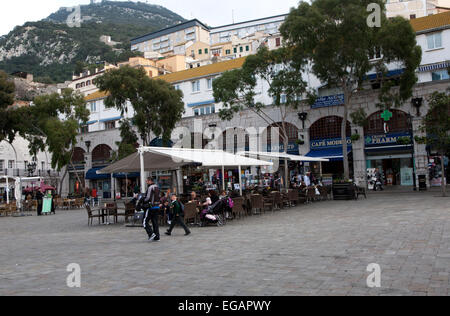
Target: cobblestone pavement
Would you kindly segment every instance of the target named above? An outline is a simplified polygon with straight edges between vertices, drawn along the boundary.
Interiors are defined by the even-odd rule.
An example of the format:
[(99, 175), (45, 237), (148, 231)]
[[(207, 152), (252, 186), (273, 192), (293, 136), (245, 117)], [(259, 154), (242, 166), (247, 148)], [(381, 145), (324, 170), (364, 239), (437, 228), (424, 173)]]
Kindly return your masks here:
[[(450, 251), (450, 198), (436, 197), (436, 193), (419, 193), (371, 194), (367, 200), (335, 202), (331, 201), (315, 203), (234, 222), (224, 227), (194, 228), (192, 236), (184, 237), (182, 230), (176, 229), (173, 237), (163, 237), (161, 243), (148, 243), (143, 228), (126, 228), (121, 225), (88, 227), (86, 211), (65, 211), (46, 217), (0, 218), (0, 295), (222, 295), (226, 296), (243, 295), (449, 295)], [(81, 289), (71, 289), (66, 286), (67, 267), (71, 262), (80, 264), (82, 271)], [(366, 270), (370, 263), (380, 264), (382, 271), (382, 283), (379, 289), (367, 288), (366, 281), (369, 274)]]

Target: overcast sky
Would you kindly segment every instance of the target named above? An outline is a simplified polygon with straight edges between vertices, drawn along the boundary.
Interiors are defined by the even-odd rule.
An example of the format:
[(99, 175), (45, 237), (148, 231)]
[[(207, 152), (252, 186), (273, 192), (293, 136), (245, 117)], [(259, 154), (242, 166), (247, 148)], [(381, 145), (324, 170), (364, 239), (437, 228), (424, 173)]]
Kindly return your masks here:
[[(219, 26), (233, 23), (233, 17), (232, 10), (234, 10), (234, 20), (237, 22), (271, 16), (286, 13), (288, 13), (290, 8), (297, 5), (300, 0), (229, 0), (225, 1), (213, 0), (149, 0), (148, 3), (162, 5), (187, 19), (196, 18), (209, 25), (214, 26)], [(17, 25), (22, 25), (26, 22), (31, 21), (37, 21), (47, 17), (61, 7), (74, 6), (80, 4), (88, 4), (91, 0), (8, 0), (1, 3), (2, 7), (0, 11), (0, 35), (4, 35), (11, 31)]]

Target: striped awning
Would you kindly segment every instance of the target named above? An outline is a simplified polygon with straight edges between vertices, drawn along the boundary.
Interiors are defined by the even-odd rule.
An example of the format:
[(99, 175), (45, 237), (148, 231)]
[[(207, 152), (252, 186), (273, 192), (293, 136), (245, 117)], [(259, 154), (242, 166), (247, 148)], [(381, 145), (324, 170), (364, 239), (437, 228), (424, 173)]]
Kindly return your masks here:
[(420, 66), (419, 68), (419, 72), (427, 72), (435, 70), (446, 69), (450, 67), (450, 61), (446, 61), (448, 62), (445, 62), (429, 65)]

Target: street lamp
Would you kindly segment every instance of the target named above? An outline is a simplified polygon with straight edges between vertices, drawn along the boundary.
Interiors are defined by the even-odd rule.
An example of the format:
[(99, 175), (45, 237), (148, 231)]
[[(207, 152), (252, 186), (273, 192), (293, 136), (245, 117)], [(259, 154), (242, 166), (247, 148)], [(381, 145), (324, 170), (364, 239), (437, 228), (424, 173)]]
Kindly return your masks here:
[(32, 162), (27, 164), (27, 168), (28, 176), (31, 177), (33, 176), (36, 170), (37, 166), (36, 162), (34, 161)]
[(305, 122), (307, 118), (308, 114), (309, 113), (303, 112), (302, 113), (298, 113), (298, 115), (299, 119), (302, 121), (303, 127), (303, 131), (305, 128)]
[[(410, 132), (411, 143), (412, 149), (412, 154), (413, 172), (413, 186), (414, 186), (413, 190), (416, 191), (417, 191), (416, 175), (415, 160), (415, 153), (414, 144), (413, 131), (412, 118), (411, 114), (408, 113), (407, 116), (407, 122)], [(419, 114), (420, 116), (420, 111)]]
[(89, 153), (90, 152), (91, 142), (92, 141), (86, 141), (85, 144), (87, 148), (87, 152)]

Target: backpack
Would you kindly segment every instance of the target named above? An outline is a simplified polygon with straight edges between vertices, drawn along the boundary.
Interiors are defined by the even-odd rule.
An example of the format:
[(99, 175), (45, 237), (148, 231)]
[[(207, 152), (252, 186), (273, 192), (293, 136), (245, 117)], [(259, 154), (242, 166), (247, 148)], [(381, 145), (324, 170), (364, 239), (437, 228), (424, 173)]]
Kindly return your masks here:
[(234, 201), (230, 198), (228, 198), (228, 204), (230, 208), (233, 208), (234, 206)]
[(183, 213), (184, 215), (185, 207), (183, 203), (179, 201), (180, 206)]

